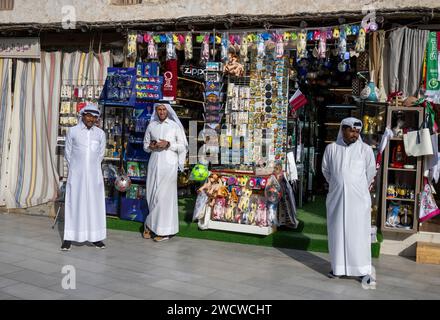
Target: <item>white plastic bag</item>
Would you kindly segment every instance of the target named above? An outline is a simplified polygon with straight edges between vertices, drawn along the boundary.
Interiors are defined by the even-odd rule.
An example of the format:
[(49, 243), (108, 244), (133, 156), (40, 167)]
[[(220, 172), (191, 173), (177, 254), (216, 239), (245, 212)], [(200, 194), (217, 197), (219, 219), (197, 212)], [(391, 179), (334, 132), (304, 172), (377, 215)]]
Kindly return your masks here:
[(195, 221), (203, 218), (205, 214), (205, 211), (206, 205), (208, 201), (208, 195), (203, 191), (199, 193), (197, 198), (196, 200), (195, 207), (193, 213), (193, 221)]

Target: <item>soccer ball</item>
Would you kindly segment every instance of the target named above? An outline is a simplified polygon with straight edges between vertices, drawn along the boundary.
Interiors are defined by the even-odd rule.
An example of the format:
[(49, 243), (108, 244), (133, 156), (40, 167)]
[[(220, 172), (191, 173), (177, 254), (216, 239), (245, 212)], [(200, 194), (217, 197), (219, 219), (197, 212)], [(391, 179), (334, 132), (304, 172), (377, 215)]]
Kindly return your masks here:
[(209, 174), (209, 170), (208, 169), (205, 165), (200, 164), (196, 164), (193, 168), (191, 172), (190, 180), (202, 182), (204, 181), (208, 178)]
[(126, 192), (131, 186), (131, 179), (126, 175), (120, 175), (116, 178), (115, 183), (115, 189), (119, 191), (120, 192)]

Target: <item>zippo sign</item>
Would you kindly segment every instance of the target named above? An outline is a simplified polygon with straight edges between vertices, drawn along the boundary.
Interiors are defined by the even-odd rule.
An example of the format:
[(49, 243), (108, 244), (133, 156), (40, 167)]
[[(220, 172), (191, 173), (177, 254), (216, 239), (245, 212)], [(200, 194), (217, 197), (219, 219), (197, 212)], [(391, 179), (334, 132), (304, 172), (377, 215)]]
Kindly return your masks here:
[(181, 67), (181, 71), (182, 75), (187, 77), (192, 78), (204, 79), (204, 72), (205, 72), (204, 68), (197, 67), (190, 65), (182, 65)]

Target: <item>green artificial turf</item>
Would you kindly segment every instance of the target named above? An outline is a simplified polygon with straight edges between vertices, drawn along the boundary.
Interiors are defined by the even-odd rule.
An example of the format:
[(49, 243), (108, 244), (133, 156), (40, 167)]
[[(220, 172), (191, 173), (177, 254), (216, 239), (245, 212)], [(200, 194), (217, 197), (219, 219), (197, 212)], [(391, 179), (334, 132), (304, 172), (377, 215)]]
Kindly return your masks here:
[[(325, 201), (325, 197), (319, 197), (313, 202), (307, 204), (302, 208), (298, 210), (298, 218), (301, 222), (296, 230), (281, 228), (276, 232), (268, 236), (262, 236), (258, 235), (215, 230), (199, 230), (197, 223), (191, 221), (195, 202), (195, 197), (179, 198), (179, 219), (180, 221), (179, 236), (184, 237), (213, 240), (238, 243), (296, 249), (319, 252), (328, 252)], [(117, 218), (108, 217), (106, 226), (110, 229), (114, 229), (138, 232), (142, 232), (143, 224), (138, 222), (121, 220)], [(379, 257), (380, 251), (380, 243), (383, 239), (382, 235), (378, 231), (378, 243), (372, 244), (372, 257)]]

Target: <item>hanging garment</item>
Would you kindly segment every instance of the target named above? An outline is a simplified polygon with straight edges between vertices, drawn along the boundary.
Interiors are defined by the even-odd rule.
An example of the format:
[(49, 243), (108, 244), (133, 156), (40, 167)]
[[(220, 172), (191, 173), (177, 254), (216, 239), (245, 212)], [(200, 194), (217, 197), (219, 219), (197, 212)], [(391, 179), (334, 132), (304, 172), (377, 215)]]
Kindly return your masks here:
[(370, 79), (375, 82), (379, 90), (378, 99), (381, 102), (385, 102), (387, 98), (384, 85), (384, 67), (383, 65), (384, 61), (383, 54), (384, 56), (385, 34), (382, 29), (381, 31), (375, 32), (370, 36), (370, 61), (369, 65), (370, 73)]
[[(153, 114), (150, 123), (147, 128), (144, 139), (144, 151), (151, 153), (148, 165), (148, 170), (146, 188), (146, 195), (149, 212), (145, 222), (145, 226), (157, 235), (163, 236), (178, 234), (179, 226), (177, 192), (177, 182), (178, 168), (183, 172), (188, 145), (183, 127), (174, 111), (169, 104), (165, 105), (168, 111), (168, 117), (162, 122), (160, 122), (156, 112), (156, 106), (165, 104), (155, 104)], [(170, 147), (166, 150), (158, 151), (154, 151), (149, 148), (150, 142), (164, 140), (170, 142)]]
[(402, 91), (404, 96), (416, 96), (422, 82), (422, 77), (423, 63), (426, 47), (429, 31), (423, 30), (414, 30), (404, 27), (392, 32), (391, 33), (389, 39), (389, 75), (388, 94), (392, 92)]
[(65, 206), (65, 219), (64, 240), (80, 242), (88, 241), (92, 243), (106, 239), (106, 221), (105, 194), (103, 177), (101, 167), (101, 163), (104, 157), (106, 142), (105, 134), (103, 130), (95, 126), (89, 130), (81, 120), (80, 123), (69, 130), (66, 137), (65, 156), (68, 163), (69, 173), (66, 187)]
[(11, 109), (11, 92), (12, 70), (12, 59), (0, 59), (0, 206), (4, 206), (6, 201), (5, 196), (7, 181), (7, 161), (9, 153), (8, 151), (9, 145), (9, 138), (11, 114), (12, 110)]
[(337, 141), (326, 147), (322, 164), (322, 171), (324, 176), (329, 184), (329, 192), (326, 200), (328, 232), (328, 241), (332, 270), (335, 275), (358, 276), (366, 275), (371, 273), (371, 200), (369, 188), (376, 173), (374, 154), (370, 146), (362, 142), (361, 138), (349, 145), (344, 142), (342, 134), (342, 124), (353, 126), (358, 122), (361, 128), (362, 122), (354, 118), (349, 118), (342, 121)]
[(56, 142), (58, 132), (54, 129), (58, 120), (58, 113), (60, 97), (61, 52), (42, 52), (40, 60), (18, 60), (15, 79), (14, 100), (14, 111), (11, 117), (10, 148), (9, 152), (7, 186), (8, 191), (5, 195), (6, 205), (10, 208), (24, 208), (42, 204), (56, 199), (58, 188), (58, 177), (55, 158)]
[(97, 54), (92, 52), (88, 53), (77, 51), (70, 53), (63, 53), (62, 81), (63, 85), (103, 85), (107, 75), (107, 68), (112, 66), (110, 51), (103, 52)]

